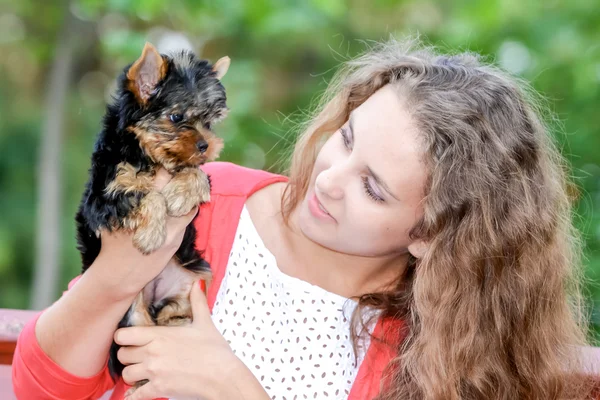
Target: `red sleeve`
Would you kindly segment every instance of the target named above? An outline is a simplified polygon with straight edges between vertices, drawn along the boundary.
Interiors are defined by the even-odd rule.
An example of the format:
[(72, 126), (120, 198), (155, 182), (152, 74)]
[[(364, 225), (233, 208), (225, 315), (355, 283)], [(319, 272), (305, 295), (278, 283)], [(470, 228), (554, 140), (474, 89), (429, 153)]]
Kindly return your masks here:
[(388, 365), (397, 355), (397, 350), (403, 339), (406, 335), (406, 326), (403, 321), (390, 319), (385, 320), (380, 318), (377, 323), (372, 334), (373, 338), (358, 372), (349, 395), (348, 400), (357, 400), (372, 399), (376, 398), (382, 388), (391, 383), (389, 380), (390, 376), (385, 373)]
[(209, 308), (212, 311), (220, 285), (224, 276), (238, 223), (240, 214), (247, 198), (255, 192), (272, 183), (287, 181), (287, 177), (259, 170), (252, 169), (225, 162), (213, 162), (202, 165), (202, 170), (210, 177), (211, 185), (211, 201), (200, 206), (199, 215), (194, 222), (197, 231), (196, 242), (196, 247), (203, 252), (203, 257), (211, 264), (212, 280), (208, 286), (207, 297)]
[[(212, 309), (218, 288), (223, 277), (241, 210), (246, 198), (257, 190), (271, 183), (285, 181), (285, 177), (258, 170), (251, 169), (224, 162), (216, 162), (203, 165), (202, 169), (211, 177), (211, 201), (202, 205), (199, 214), (194, 223), (197, 229), (196, 247), (203, 251), (213, 270), (213, 281), (208, 291), (209, 305)], [(102, 394), (114, 386), (107, 367), (93, 377), (78, 377), (67, 372), (48, 357), (40, 347), (35, 334), (36, 319), (27, 324), (19, 337), (13, 361), (13, 388), (19, 399), (78, 400), (99, 398)], [(122, 387), (122, 380), (115, 390), (113, 397)], [(69, 289), (77, 281), (78, 277), (69, 283)]]
[[(115, 385), (106, 366), (96, 375), (89, 377), (79, 377), (66, 371), (52, 360), (41, 348), (35, 334), (35, 326), (41, 313), (31, 321), (26, 324), (18, 339), (13, 359), (12, 370), (12, 377), (13, 389), (18, 399), (55, 400), (86, 400), (97, 399)], [(70, 288), (79, 278), (75, 278), (69, 285)]]

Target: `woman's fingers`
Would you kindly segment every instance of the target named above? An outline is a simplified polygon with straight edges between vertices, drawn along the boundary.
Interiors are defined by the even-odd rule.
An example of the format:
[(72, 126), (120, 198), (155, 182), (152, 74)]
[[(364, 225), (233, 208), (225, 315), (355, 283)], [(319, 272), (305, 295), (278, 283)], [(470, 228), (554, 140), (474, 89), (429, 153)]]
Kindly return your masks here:
[(156, 172), (154, 179), (154, 185), (156, 190), (160, 192), (170, 181), (172, 179), (172, 175), (165, 169), (163, 168), (159, 168)]
[(117, 357), (122, 364), (127, 365), (135, 364), (139, 363), (143, 361), (145, 357), (145, 352), (143, 348), (136, 346), (125, 346), (118, 349)]
[(180, 217), (176, 217), (177, 222), (178, 226), (179, 224), (183, 227), (187, 227), (193, 220), (198, 213), (200, 207), (196, 206), (190, 210), (190, 212)]
[(186, 228), (194, 219), (198, 212), (198, 206), (195, 206), (189, 213), (179, 217), (167, 217), (167, 229), (168, 235), (179, 240), (183, 238)]
[(129, 365), (124, 368), (122, 372), (122, 377), (126, 384), (132, 386), (138, 382), (149, 378), (145, 367), (141, 364), (132, 364), (134, 365)]
[(143, 346), (150, 343), (156, 336), (155, 330), (160, 328), (158, 327), (136, 326), (138, 327), (131, 327), (121, 328), (116, 331), (114, 335), (114, 339), (116, 343), (122, 346)]
[(210, 319), (210, 313), (207, 302), (206, 296), (202, 290), (199, 282), (195, 281), (192, 286), (190, 293), (190, 301), (192, 310), (193, 318), (193, 325), (199, 327), (205, 324), (205, 320)]

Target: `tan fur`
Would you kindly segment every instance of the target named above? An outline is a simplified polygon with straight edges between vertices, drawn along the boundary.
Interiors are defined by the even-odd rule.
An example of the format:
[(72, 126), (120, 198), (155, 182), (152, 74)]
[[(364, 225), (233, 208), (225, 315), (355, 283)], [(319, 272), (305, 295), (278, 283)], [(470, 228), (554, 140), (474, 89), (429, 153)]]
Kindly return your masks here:
[(198, 168), (186, 168), (175, 175), (167, 185), (163, 188), (162, 193), (166, 200), (167, 204), (167, 209), (168, 215), (176, 217), (184, 215), (191, 211), (192, 208), (202, 203), (210, 200), (210, 186), (208, 178), (204, 172)]
[[(163, 166), (168, 170), (172, 172), (182, 165), (197, 166), (216, 159), (223, 148), (223, 140), (209, 130), (203, 129), (198, 130), (192, 129), (177, 132), (173, 131), (173, 127), (166, 123), (157, 124), (160, 128), (160, 132), (149, 129), (147, 125), (143, 123), (138, 126), (128, 127), (129, 131), (135, 135), (144, 151), (150, 158), (154, 162)], [(208, 148), (205, 153), (201, 153), (197, 150), (196, 145), (199, 140), (205, 140), (208, 144)]]
[(209, 145), (207, 150), (204, 154), (206, 162), (216, 160), (219, 156), (224, 146), (223, 139), (215, 135), (210, 131), (205, 131), (204, 137), (208, 144)]
[(163, 307), (157, 316), (157, 325), (164, 326), (180, 326), (189, 325), (192, 321), (192, 314), (191, 305), (188, 299), (184, 298), (181, 298)]
[(148, 254), (160, 247), (166, 238), (166, 202), (163, 196), (158, 192), (154, 191), (153, 180), (153, 174), (149, 172), (140, 172), (130, 164), (124, 162), (119, 164), (115, 179), (107, 185), (105, 192), (110, 195), (121, 193), (140, 192), (145, 194), (140, 203), (136, 205), (132, 214), (119, 223), (118, 221), (112, 221), (111, 226), (115, 229), (123, 228), (130, 231), (135, 232), (133, 240), (136, 247), (144, 254)]
[(147, 193), (153, 189), (153, 174), (146, 172), (139, 172), (135, 167), (128, 163), (124, 162), (117, 165), (117, 172), (114, 180), (107, 185), (105, 192), (110, 195), (122, 192), (124, 193), (137, 192)]
[(133, 244), (144, 254), (149, 254), (159, 248), (164, 244), (166, 237), (166, 202), (164, 196), (158, 192), (152, 191), (143, 198), (132, 216), (125, 219), (126, 227), (134, 231)]
[(196, 145), (198, 141), (204, 139), (201, 134), (194, 129), (189, 129), (184, 131), (179, 131), (177, 140), (164, 143), (156, 149), (156, 154), (168, 164), (175, 164), (175, 166), (188, 165), (200, 165), (205, 161), (204, 156), (197, 149)]
[(145, 300), (144, 291), (141, 291), (136, 297), (132, 305), (132, 314), (130, 319), (131, 323), (135, 326), (151, 326), (155, 325), (153, 320), (148, 311), (148, 304)]
[(160, 132), (149, 131), (143, 127), (136, 126), (128, 128), (131, 132), (135, 134), (143, 150), (150, 158), (154, 162), (161, 165), (168, 170), (172, 171), (184, 164), (199, 166), (203, 161), (203, 156), (196, 150), (196, 144), (200, 137), (193, 131), (182, 132), (177, 140), (173, 140), (176, 134), (174, 131), (173, 136), (165, 135), (173, 128), (165, 126), (164, 131)]

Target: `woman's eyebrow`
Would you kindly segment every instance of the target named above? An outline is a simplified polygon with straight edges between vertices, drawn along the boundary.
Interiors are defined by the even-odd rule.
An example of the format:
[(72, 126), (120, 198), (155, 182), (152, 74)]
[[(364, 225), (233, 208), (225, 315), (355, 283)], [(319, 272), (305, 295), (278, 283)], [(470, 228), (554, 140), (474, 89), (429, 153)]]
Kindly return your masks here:
[[(380, 186), (393, 198), (398, 201), (400, 201), (392, 192), (388, 185), (368, 166), (367, 165), (367, 170), (379, 186)], [(355, 135), (354, 134), (353, 124), (354, 120), (354, 115), (355, 114), (351, 113), (349, 119), (349, 124), (348, 122), (350, 134), (352, 139), (354, 139)]]

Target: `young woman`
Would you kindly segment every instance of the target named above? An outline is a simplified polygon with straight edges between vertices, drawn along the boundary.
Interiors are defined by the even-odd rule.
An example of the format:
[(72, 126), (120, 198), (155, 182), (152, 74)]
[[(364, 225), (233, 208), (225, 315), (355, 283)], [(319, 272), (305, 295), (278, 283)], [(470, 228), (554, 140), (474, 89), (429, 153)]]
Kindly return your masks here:
[[(180, 243), (184, 228), (196, 214), (169, 220), (169, 238), (163, 248), (147, 257), (139, 254), (126, 233), (102, 234), (102, 252), (92, 267), (57, 302), (23, 330), (13, 365), (15, 392), (23, 399), (94, 399), (114, 387), (112, 399), (122, 399), (127, 385), (146, 378), (150, 381), (127, 398), (138, 400), (165, 397), (184, 399), (444, 399), (592, 399), (592, 379), (584, 375), (579, 347), (585, 344), (585, 325), (581, 315), (579, 291), (579, 247), (570, 217), (567, 171), (528, 88), (472, 54), (442, 55), (417, 43), (392, 40), (347, 63), (328, 89), (320, 107), (301, 133), (292, 157), (289, 178), (218, 162), (203, 167), (212, 177), (211, 202), (203, 205), (195, 222), (199, 230), (198, 247), (203, 250), (215, 273), (206, 298), (196, 284), (191, 293), (195, 322), (189, 327), (137, 327), (114, 330), (137, 293), (162, 270)], [(113, 383), (105, 367), (112, 338), (123, 346), (118, 357), (126, 366), (122, 380)], [(156, 187), (163, 187), (169, 177), (159, 173)]]

